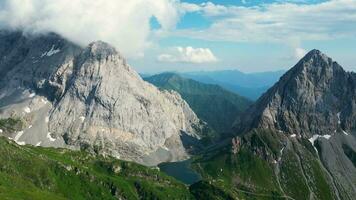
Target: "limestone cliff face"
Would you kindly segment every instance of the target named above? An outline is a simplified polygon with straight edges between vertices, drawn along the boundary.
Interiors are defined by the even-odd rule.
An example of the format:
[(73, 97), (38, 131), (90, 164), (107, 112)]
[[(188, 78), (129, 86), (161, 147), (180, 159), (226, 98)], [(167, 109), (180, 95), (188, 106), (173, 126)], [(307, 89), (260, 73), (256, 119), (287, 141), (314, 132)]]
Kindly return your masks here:
[(288, 72), (269, 90), (245, 113), (249, 113), (246, 118), (242, 119), (240, 123), (245, 125), (238, 127), (244, 129), (257, 128), (270, 128), (283, 131), (292, 134), (303, 135), (307, 137), (317, 134), (321, 135), (334, 132), (341, 129), (348, 132), (356, 131), (356, 74), (344, 71), (340, 65), (324, 54), (317, 50), (312, 50)]
[(195, 141), (200, 139), (204, 125), (177, 92), (160, 91), (152, 85), (142, 80), (136, 72), (127, 64), (125, 59), (111, 46), (103, 42), (94, 42), (84, 49), (69, 42), (54, 34), (43, 36), (24, 36), (20, 33), (11, 33), (3, 32), (0, 38), (1, 47), (0, 52), (1, 61), (0, 66), (0, 117), (16, 116), (26, 120), (28, 126), (19, 137), (18, 132), (8, 136), (20, 142), (36, 145), (86, 149), (95, 152), (115, 156), (123, 159), (136, 161), (149, 165), (154, 165), (163, 161), (181, 160), (189, 156), (184, 143), (183, 136), (187, 135)]
[[(280, 162), (289, 162), (283, 158), (283, 152), (286, 151), (292, 152), (297, 157), (304, 157), (301, 153), (303, 148), (311, 146), (311, 152), (316, 154), (317, 159), (323, 165), (320, 165), (329, 181), (329, 185), (333, 188), (335, 199), (353, 199), (356, 194), (356, 170), (355, 161), (353, 157), (356, 151), (356, 74), (352, 72), (345, 72), (342, 67), (324, 54), (317, 50), (312, 50), (291, 69), (251, 107), (245, 113), (244, 118), (238, 119), (235, 128), (237, 134), (243, 134), (253, 130), (271, 130), (281, 136), (274, 138), (274, 142), (282, 144), (283, 148), (281, 149), (277, 164), (277, 169)], [(309, 161), (301, 159), (300, 166), (306, 170), (310, 165)], [(314, 193), (312, 184), (310, 184), (309, 188), (312, 199)]]

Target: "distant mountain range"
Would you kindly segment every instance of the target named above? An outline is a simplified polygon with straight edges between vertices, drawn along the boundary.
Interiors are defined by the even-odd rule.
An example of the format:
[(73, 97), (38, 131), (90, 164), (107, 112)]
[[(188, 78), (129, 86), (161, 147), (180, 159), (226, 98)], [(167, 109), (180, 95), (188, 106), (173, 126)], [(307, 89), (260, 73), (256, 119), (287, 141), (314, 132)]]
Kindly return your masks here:
[(283, 75), (285, 71), (266, 72), (254, 73), (244, 73), (237, 70), (224, 70), (220, 71), (203, 71), (182, 73), (180, 74), (184, 77), (190, 78), (197, 81), (210, 84), (216, 84), (221, 86), (224, 88), (246, 97), (252, 100), (256, 100), (258, 98), (270, 87), (277, 82), (279, 78)]
[[(178, 74), (183, 77), (198, 81), (202, 83), (218, 85), (230, 91), (250, 99), (251, 100), (255, 100), (259, 98), (269, 88), (278, 81), (281, 76), (286, 72), (282, 70), (278, 71), (266, 72), (246, 73), (236, 70), (221, 70), (219, 71), (207, 71), (185, 72), (166, 72), (169, 73), (173, 73)], [(150, 74), (140, 74), (143, 78), (153, 76)]]
[(184, 78), (178, 74), (172, 73), (164, 73), (155, 75), (143, 78), (147, 81), (162, 89), (177, 91), (190, 106), (200, 119), (207, 122), (215, 131), (222, 133), (231, 132), (231, 128), (234, 122), (236, 117), (241, 115), (252, 103), (250, 100), (227, 90), (217, 85), (207, 84), (202, 83), (188, 78)]

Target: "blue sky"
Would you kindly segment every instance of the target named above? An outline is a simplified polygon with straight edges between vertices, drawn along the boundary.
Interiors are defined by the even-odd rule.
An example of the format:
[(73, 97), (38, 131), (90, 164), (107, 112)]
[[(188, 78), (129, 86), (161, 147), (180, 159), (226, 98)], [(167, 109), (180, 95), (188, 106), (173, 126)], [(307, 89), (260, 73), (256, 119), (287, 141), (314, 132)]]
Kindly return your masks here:
[(257, 72), (264, 71), (285, 70), (291, 67), (310, 50), (319, 49), (341, 64), (347, 70), (356, 70), (356, 0), (194, 0), (63, 0), (59, 1), (47, 0), (0, 0), (0, 29), (20, 29), (30, 34), (54, 32), (84, 47), (93, 41), (102, 40), (116, 47), (128, 60), (131, 66), (141, 73), (155, 73), (165, 71), (188, 71), (236, 69), (245, 72)]
[[(262, 1), (252, 0), (213, 0), (209, 1), (199, 0), (180, 1), (187, 4), (187, 11), (181, 15), (174, 29), (161, 36), (155, 36), (154, 45), (144, 52), (145, 56), (128, 60), (139, 72), (152, 73), (163, 71), (186, 71), (209, 70), (237, 69), (246, 72), (269, 71), (291, 68), (307, 51), (315, 48), (319, 49), (337, 61), (347, 70), (356, 71), (356, 34), (356, 19), (354, 13), (356, 9), (355, 1), (349, 0), (333, 1), (309, 0), (294, 0), (284, 1), (266, 0)], [(155, 19), (150, 22), (153, 30), (161, 28)], [(196, 59), (189, 59), (196, 54)], [(337, 19), (331, 19), (337, 15)], [(209, 55), (204, 59), (205, 54)], [(187, 47), (191, 47), (188, 51)]]

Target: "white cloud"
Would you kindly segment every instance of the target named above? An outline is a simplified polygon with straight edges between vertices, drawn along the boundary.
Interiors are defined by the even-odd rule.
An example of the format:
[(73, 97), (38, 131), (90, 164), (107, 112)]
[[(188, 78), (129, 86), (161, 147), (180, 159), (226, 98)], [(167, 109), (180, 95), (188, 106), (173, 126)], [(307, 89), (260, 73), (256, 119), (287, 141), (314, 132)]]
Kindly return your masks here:
[(228, 12), (228, 7), (221, 5), (215, 4), (211, 2), (206, 2), (199, 4), (189, 3), (183, 2), (181, 3), (180, 4), (179, 9), (181, 13), (198, 12), (202, 13), (207, 16), (217, 16), (225, 14)]
[(178, 35), (207, 40), (219, 41), (248, 42), (285, 42), (299, 40), (327, 40), (339, 38), (356, 38), (356, 0), (330, 0), (330, 1), (314, 4), (279, 3), (263, 4), (251, 7), (239, 6), (225, 6), (209, 3), (209, 6), (203, 4), (199, 4), (200, 7), (199, 12), (203, 13), (211, 20), (212, 24), (209, 28), (202, 30), (184, 30), (174, 33)]
[(144, 49), (149, 45), (151, 33), (149, 20), (154, 16), (160, 24), (163, 30), (169, 30), (174, 28), (179, 18), (179, 13), (177, 9), (178, 1), (174, 0), (61, 0), (57, 1), (51, 0), (2, 0), (0, 3), (0, 28), (22, 29), (30, 33), (56, 32), (69, 39), (82, 45), (86, 45), (91, 42), (97, 40), (103, 40), (112, 44), (127, 56), (135, 56), (141, 54)]
[(300, 59), (304, 57), (306, 55), (307, 51), (305, 49), (298, 47), (299, 48), (295, 48), (294, 56), (296, 59)]
[(158, 61), (165, 62), (174, 62), (193, 63), (197, 63), (195, 64), (204, 63), (208, 63), (215, 62), (218, 60), (217, 59), (213, 53), (209, 48), (194, 48), (189, 46), (187, 47), (175, 47), (171, 54), (162, 54), (158, 56)]

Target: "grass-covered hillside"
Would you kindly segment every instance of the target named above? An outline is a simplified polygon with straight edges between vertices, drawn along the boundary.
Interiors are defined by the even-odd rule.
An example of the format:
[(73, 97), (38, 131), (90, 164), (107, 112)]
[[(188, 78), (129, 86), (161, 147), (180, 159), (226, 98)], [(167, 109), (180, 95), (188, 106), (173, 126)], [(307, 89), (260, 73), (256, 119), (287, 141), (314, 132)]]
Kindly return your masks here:
[(218, 150), (214, 150), (195, 160), (194, 168), (201, 173), (204, 181), (199, 182), (191, 186), (192, 192), (199, 195), (201, 199), (293, 199), (297, 200), (306, 199), (314, 199), (331, 200), (337, 198), (333, 192), (331, 181), (322, 167), (312, 146), (306, 139), (296, 138), (288, 138), (280, 133), (264, 130), (254, 130), (240, 138), (240, 145), (236, 146), (237, 151), (233, 152), (232, 145), (228, 145), (224, 148)]
[(68, 150), (27, 146), (20, 146), (11, 141), (0, 136), (0, 199), (30, 199), (40, 200), (73, 199), (77, 200), (98, 199), (194, 199), (190, 193), (187, 186), (164, 174), (155, 169), (148, 168), (131, 162), (125, 162), (109, 157), (94, 156), (85, 152)]
[(172, 73), (164, 73), (145, 78), (145, 80), (162, 89), (177, 91), (190, 106), (197, 115), (201, 119), (208, 123), (216, 132), (229, 132), (236, 118), (242, 114), (252, 102), (249, 100), (239, 95), (228, 91), (217, 85), (206, 84), (182, 77), (180, 75)]

